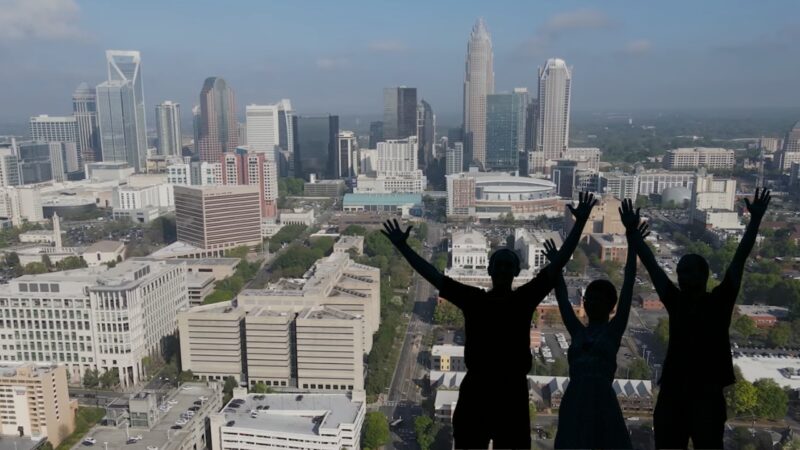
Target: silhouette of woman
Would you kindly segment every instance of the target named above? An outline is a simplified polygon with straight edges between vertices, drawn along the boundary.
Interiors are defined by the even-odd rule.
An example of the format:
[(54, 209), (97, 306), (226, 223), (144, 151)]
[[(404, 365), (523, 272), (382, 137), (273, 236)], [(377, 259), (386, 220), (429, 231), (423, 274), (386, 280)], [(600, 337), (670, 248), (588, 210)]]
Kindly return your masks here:
[[(626, 449), (632, 448), (628, 431), (612, 385), (617, 366), (616, 357), (627, 322), (631, 305), (633, 283), (636, 272), (636, 252), (629, 247), (625, 269), (625, 275), (616, 315), (609, 321), (609, 316), (617, 302), (616, 288), (608, 280), (596, 280), (589, 284), (584, 295), (584, 307), (590, 322), (585, 327), (576, 316), (569, 300), (566, 285), (562, 274), (557, 274), (555, 290), (559, 308), (563, 320), (572, 339), (568, 354), (570, 380), (560, 405), (558, 427), (554, 448), (561, 449), (583, 448)], [(548, 259), (555, 257), (557, 251), (553, 242), (547, 241), (543, 252)], [(647, 224), (627, 228), (627, 234), (636, 233), (647, 236)], [(620, 213), (623, 218), (634, 213), (629, 201), (624, 201)]]

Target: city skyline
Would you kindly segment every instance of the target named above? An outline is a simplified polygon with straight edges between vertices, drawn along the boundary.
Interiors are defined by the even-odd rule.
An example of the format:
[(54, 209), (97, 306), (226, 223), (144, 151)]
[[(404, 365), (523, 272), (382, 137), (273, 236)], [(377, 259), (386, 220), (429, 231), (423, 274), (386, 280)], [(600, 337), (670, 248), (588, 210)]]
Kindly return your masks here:
[[(142, 52), (148, 80), (147, 103), (153, 105), (170, 98), (189, 107), (197, 102), (193, 88), (211, 75), (226, 78), (242, 100), (236, 116), (242, 116), (245, 103), (270, 103), (289, 97), (302, 114), (381, 114), (380, 88), (395, 85), (415, 86), (442, 118), (461, 111), (464, 46), (473, 22), (483, 16), (494, 38), (496, 89), (499, 93), (521, 86), (535, 88), (536, 68), (552, 56), (564, 59), (574, 66), (581, 85), (574, 97), (574, 109), (623, 109), (645, 104), (658, 108), (794, 106), (800, 95), (792, 86), (800, 70), (798, 61), (786, 57), (798, 32), (785, 20), (800, 6), (791, 2), (774, 2), (754, 8), (711, 2), (693, 6), (693, 15), (673, 6), (624, 6), (620, 1), (591, 7), (575, 3), (552, 5), (519, 5), (512, 15), (471, 3), (431, 6), (433, 12), (447, 12), (449, 20), (423, 31), (424, 24), (407, 30), (391, 21), (393, 6), (354, 2), (351, 8), (321, 4), (301, 11), (292, 5), (254, 5), (230, 17), (245, 34), (209, 42), (193, 33), (173, 36), (170, 47), (132, 26), (143, 20), (155, 27), (177, 14), (200, 26), (211, 20), (210, 3), (198, 3), (189, 11), (170, 4), (162, 17), (143, 17), (140, 9), (113, 15), (109, 5), (56, 0), (49, 11), (36, 2), (11, 2), (0, 22), (7, 25), (2, 53), (19, 68), (0, 77), (7, 84), (21, 87), (0, 94), (0, 101), (22, 106), (17, 112), (5, 111), (0, 114), (1, 121), (24, 121), (24, 117), (42, 114), (60, 115), (69, 112), (69, 94), (83, 80), (94, 86), (103, 80), (102, 51), (111, 48), (130, 48)], [(291, 39), (277, 46), (246, 38), (248, 27), (258, 18), (277, 32), (300, 36), (308, 26), (315, 28), (314, 36)], [(342, 32), (338, 27), (332, 41), (319, 39), (337, 20), (326, 23), (321, 18), (334, 18), (357, 9), (365, 19), (363, 33)], [(770, 61), (769, 82), (753, 87), (752, 78), (761, 76), (757, 67)], [(703, 70), (686, 77), (683, 67), (702, 66)], [(680, 37), (673, 34), (677, 23), (682, 24)], [(434, 63), (439, 70), (419, 70)], [(722, 28), (718, 23), (743, 25)], [(24, 89), (34, 81), (37, 89)], [(182, 31), (181, 21), (172, 33)], [(321, 87), (309, 92), (311, 84)], [(194, 49), (203, 47), (203, 56)]]

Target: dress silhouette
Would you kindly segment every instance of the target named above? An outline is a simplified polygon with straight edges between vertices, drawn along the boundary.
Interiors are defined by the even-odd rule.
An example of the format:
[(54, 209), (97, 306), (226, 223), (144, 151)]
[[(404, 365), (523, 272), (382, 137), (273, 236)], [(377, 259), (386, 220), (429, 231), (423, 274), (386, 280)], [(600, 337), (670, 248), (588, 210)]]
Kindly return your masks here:
[[(559, 408), (558, 428), (554, 444), (557, 449), (591, 448), (612, 449), (628, 449), (632, 447), (628, 431), (615, 392), (612, 387), (617, 367), (616, 358), (627, 323), (631, 306), (633, 284), (636, 272), (636, 255), (634, 249), (629, 247), (625, 269), (625, 275), (615, 316), (611, 320), (607, 319), (616, 302), (616, 291), (610, 281), (598, 280), (593, 282), (586, 288), (584, 304), (589, 316), (589, 324), (584, 326), (576, 316), (569, 299), (565, 282), (560, 273), (556, 282), (556, 296), (562, 318), (572, 340), (568, 350), (569, 374), (570, 378)], [(630, 201), (623, 201), (620, 212), (624, 222), (639, 224), (639, 215), (634, 217)], [(634, 225), (626, 232), (647, 235), (647, 225), (639, 227)], [(547, 258), (553, 254), (554, 246), (551, 241), (545, 244)]]
[(759, 227), (770, 200), (770, 191), (757, 189), (752, 203), (745, 197), (745, 204), (750, 214), (750, 220), (722, 281), (717, 287), (707, 292), (709, 266), (702, 256), (692, 254), (683, 256), (677, 265), (678, 287), (669, 279), (657, 262), (650, 248), (639, 238), (631, 241), (650, 276), (657, 292), (669, 315), (669, 343), (661, 377), (659, 394), (654, 413), (655, 442), (657, 448), (686, 448), (691, 438), (694, 448), (722, 448), (725, 422), (727, 418), (723, 388), (735, 382), (730, 346), (729, 331), (734, 304), (740, 288), (745, 262), (755, 243)]
[(411, 227), (403, 231), (397, 221), (387, 221), (384, 225), (386, 235), (415, 270), (439, 290), (439, 295), (462, 310), (465, 320), (465, 344), (464, 355), (467, 373), (459, 388), (459, 397), (453, 417), (453, 434), (456, 449), (486, 449), (491, 441), (494, 449), (531, 449), (531, 443), (527, 376), (531, 367), (530, 339), (529, 335), (532, 317), (536, 307), (552, 288), (555, 280), (554, 273), (560, 272), (577, 246), (583, 228), (595, 203), (592, 195), (581, 193), (578, 208), (568, 205), (576, 220), (575, 225), (551, 264), (533, 279), (517, 289), (512, 289), (513, 279), (520, 273), (520, 262), (516, 253), (509, 249), (501, 249), (495, 252), (490, 259), (488, 271), (492, 279), (492, 287), (489, 291), (463, 284), (442, 275), (437, 269), (411, 249), (407, 242)]

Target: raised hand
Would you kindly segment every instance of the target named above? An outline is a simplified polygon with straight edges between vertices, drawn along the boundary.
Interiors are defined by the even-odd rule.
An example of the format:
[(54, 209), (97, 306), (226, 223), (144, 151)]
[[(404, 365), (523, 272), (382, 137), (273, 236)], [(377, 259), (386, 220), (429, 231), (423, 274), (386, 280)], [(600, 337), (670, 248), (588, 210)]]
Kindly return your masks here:
[(630, 199), (623, 199), (619, 211), (621, 220), (627, 231), (637, 230), (641, 223), (640, 208), (634, 210), (632, 200)]
[(406, 242), (413, 226), (408, 226), (404, 232), (401, 228), (400, 225), (396, 219), (389, 219), (383, 225), (385, 229), (380, 231), (391, 241), (393, 245), (398, 246)]
[(761, 193), (757, 187), (752, 204), (748, 198), (743, 199), (746, 206), (751, 215), (751, 218), (759, 220), (763, 218), (771, 198), (770, 191), (767, 189), (761, 189)]
[(548, 261), (553, 262), (557, 256), (558, 250), (553, 239), (548, 239), (543, 244), (544, 248), (541, 252), (547, 259)]
[(586, 222), (590, 215), (592, 209), (595, 205), (596, 201), (593, 194), (588, 192), (579, 192), (579, 202), (577, 208), (570, 204), (567, 205), (570, 211), (577, 221)]
[(638, 226), (637, 230), (639, 233), (642, 239), (646, 238), (650, 233), (649, 230), (649, 225), (647, 222), (643, 222)]

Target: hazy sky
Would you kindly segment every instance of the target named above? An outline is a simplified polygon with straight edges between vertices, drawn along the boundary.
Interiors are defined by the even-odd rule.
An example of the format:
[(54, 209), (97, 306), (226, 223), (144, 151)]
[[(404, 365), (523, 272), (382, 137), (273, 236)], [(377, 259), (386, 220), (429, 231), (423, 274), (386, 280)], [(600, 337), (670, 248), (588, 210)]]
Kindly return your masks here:
[(94, 85), (106, 79), (104, 49), (129, 49), (142, 51), (144, 88), (149, 126), (153, 127), (154, 104), (167, 99), (181, 102), (185, 121), (206, 76), (223, 76), (235, 90), (240, 111), (246, 103), (270, 102), (289, 97), (298, 113), (381, 114), (382, 87), (401, 84), (416, 87), (440, 116), (455, 115), (461, 111), (466, 43), (473, 23), (479, 15), (485, 18), (494, 43), (496, 92), (519, 86), (534, 88), (537, 68), (548, 57), (562, 57), (573, 67), (573, 110), (721, 107), (794, 107), (800, 105), (800, 4), (797, 0), (744, 1), (737, 0), (605, 1), (347, 1), (232, 1), (0, 0), (0, 121), (26, 122), (29, 115), (70, 113), (70, 94), (81, 80)]

